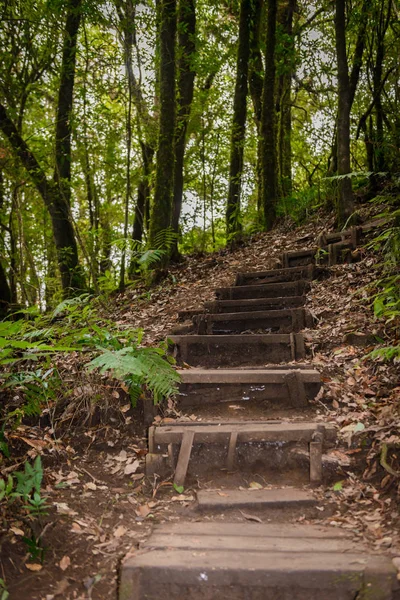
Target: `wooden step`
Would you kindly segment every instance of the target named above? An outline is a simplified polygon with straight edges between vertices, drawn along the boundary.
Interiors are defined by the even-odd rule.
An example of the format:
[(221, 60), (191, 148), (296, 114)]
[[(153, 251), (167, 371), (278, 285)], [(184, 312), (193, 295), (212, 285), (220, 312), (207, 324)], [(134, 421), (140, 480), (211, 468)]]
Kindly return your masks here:
[(217, 300), (238, 300), (260, 298), (274, 298), (288, 296), (303, 296), (310, 288), (310, 282), (303, 280), (299, 280), (291, 282), (272, 283), (260, 285), (247, 285), (222, 288), (217, 288), (215, 292)]
[(305, 304), (306, 299), (303, 294), (302, 296), (289, 296), (273, 298), (262, 298), (238, 300), (232, 300), (210, 301), (204, 303), (204, 306), (199, 308), (179, 311), (178, 318), (181, 322), (190, 319), (197, 315), (209, 313), (231, 313), (240, 312), (261, 311), (280, 310), (301, 307)]
[(152, 536), (134, 554), (130, 554), (122, 564), (118, 600), (180, 600), (188, 598), (192, 600), (334, 600), (393, 600), (398, 598), (399, 585), (396, 569), (388, 557), (368, 554), (364, 545), (356, 545), (335, 528), (317, 528), (310, 525), (303, 525), (205, 522), (199, 523), (182, 522), (174, 524), (155, 525)]
[[(184, 484), (190, 461), (192, 466), (193, 473), (197, 478), (203, 471), (220, 470), (223, 466), (223, 457), (225, 453), (225, 467), (229, 472), (237, 468), (244, 470), (258, 465), (262, 472), (266, 472), (270, 468), (277, 469), (276, 456), (278, 452), (282, 464), (283, 455), (287, 454), (285, 460), (289, 460), (292, 447), (307, 446), (309, 453), (309, 480), (314, 485), (319, 485), (322, 480), (322, 460), (323, 448), (331, 446), (336, 438), (336, 429), (331, 425), (314, 422), (246, 421), (242, 422), (226, 421), (218, 423), (186, 422), (178, 422), (149, 427), (149, 453), (146, 457), (146, 473), (149, 477), (160, 467), (159, 475), (165, 475), (165, 469), (169, 468), (175, 472), (174, 483), (179, 486)], [(157, 466), (157, 454), (160, 461)], [(168, 466), (166, 460), (168, 456)]]
[(239, 272), (236, 277), (235, 284), (236, 286), (249, 285), (262, 285), (272, 283), (287, 282), (301, 280), (311, 280), (318, 277), (324, 271), (321, 269), (312, 265), (303, 266), (292, 268), (284, 268), (265, 271), (243, 272)]
[(315, 247), (308, 249), (304, 249), (297, 251), (292, 251), (286, 252), (281, 255), (281, 263), (283, 268), (292, 268), (305, 267), (316, 264), (316, 256), (319, 250), (319, 247)]
[(353, 248), (356, 248), (360, 243), (363, 233), (363, 227), (353, 227), (347, 230), (331, 232), (323, 231), (318, 237), (317, 242), (320, 247), (325, 247), (331, 244), (341, 242), (351, 242)]
[(304, 358), (305, 350), (303, 334), (298, 333), (289, 334), (275, 334), (211, 335), (193, 335), (171, 336), (169, 338), (173, 345), (173, 352), (177, 359), (193, 366), (218, 367), (259, 366), (274, 363), (287, 362)]
[(255, 400), (262, 402), (268, 401), (282, 408), (303, 408), (308, 405), (308, 401), (314, 398), (320, 390), (321, 384), (321, 378), (319, 372), (307, 366), (303, 369), (296, 368), (238, 369), (186, 369), (180, 370), (181, 380), (177, 401), (179, 408), (184, 408), (222, 402), (239, 402)]
[[(222, 300), (207, 302), (205, 302), (204, 307), (206, 312), (215, 313), (225, 313), (258, 311), (279, 310), (287, 308), (294, 308), (304, 306), (307, 298), (303, 295), (299, 296), (290, 296), (271, 298), (261, 298), (237, 300)], [(204, 312), (204, 310), (200, 310), (200, 312)]]
[(310, 490), (287, 488), (275, 488), (273, 489), (254, 489), (244, 490), (232, 489), (210, 490), (199, 490), (196, 495), (197, 497), (197, 509), (200, 511), (221, 511), (243, 509), (249, 509), (254, 510), (272, 508), (293, 508), (309, 506), (314, 506), (319, 502)]
[(360, 258), (360, 253), (354, 250), (356, 247), (352, 240), (348, 241), (342, 241), (328, 244), (327, 246), (319, 247), (297, 251), (286, 252), (282, 254), (280, 261), (284, 268), (298, 268), (299, 266), (316, 265), (314, 264), (332, 266), (338, 264), (357, 262)]
[(311, 328), (313, 325), (313, 319), (310, 312), (303, 308), (295, 308), (293, 309), (287, 309), (267, 311), (253, 311), (246, 313), (222, 313), (199, 315), (193, 316), (193, 333), (200, 335), (223, 334), (227, 334), (233, 332), (239, 333), (254, 330), (264, 330), (263, 333), (285, 333), (298, 332), (306, 328)]

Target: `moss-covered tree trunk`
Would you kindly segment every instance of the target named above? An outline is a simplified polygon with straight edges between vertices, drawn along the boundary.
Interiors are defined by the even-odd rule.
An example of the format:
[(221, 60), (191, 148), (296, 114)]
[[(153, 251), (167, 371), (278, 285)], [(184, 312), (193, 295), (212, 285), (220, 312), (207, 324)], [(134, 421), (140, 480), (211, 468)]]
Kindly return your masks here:
[[(345, 27), (346, 29), (345, 6), (345, 0), (336, 0), (335, 24), (336, 44), (336, 49), (338, 73), (338, 111), (337, 144), (338, 176), (343, 176), (351, 173), (350, 146), (350, 113), (351, 107), (350, 80), (348, 70), (348, 66)], [(338, 219), (339, 225), (343, 225), (354, 211), (354, 204), (351, 179), (350, 177), (344, 177), (339, 180), (338, 215)]]
[(291, 196), (292, 191), (292, 156), (291, 139), (292, 117), (291, 113), (292, 109), (292, 100), (291, 96), (292, 80), (294, 68), (294, 47), (293, 24), (293, 17), (296, 4), (296, 0), (288, 0), (278, 13), (278, 19), (280, 32), (282, 40), (280, 45), (282, 53), (280, 57), (281, 69), (278, 79), (277, 101), (278, 119), (278, 162), (279, 184), (280, 196), (285, 197)]
[(56, 116), (55, 149), (54, 190), (52, 194), (50, 211), (57, 250), (63, 290), (65, 295), (69, 295), (84, 289), (85, 285), (83, 274), (79, 264), (78, 250), (70, 208), (71, 198), (71, 150), (73, 95), (76, 65), (77, 42), (82, 13), (82, 0), (69, 0), (67, 7), (67, 14), (63, 45), (61, 71)]
[(170, 228), (172, 216), (172, 199), (175, 161), (174, 142), (176, 107), (175, 86), (175, 46), (176, 24), (176, 0), (160, 0), (159, 5), (160, 16), (159, 37), (160, 54), (159, 87), (159, 124), (158, 143), (156, 161), (156, 175), (154, 196), (151, 208), (149, 242), (151, 247), (161, 246), (165, 248), (165, 243), (162, 239), (165, 231)]
[[(195, 66), (194, 62), (196, 51), (196, 0), (180, 0), (178, 14), (178, 56), (177, 65), (178, 69), (177, 76), (177, 117), (175, 137), (175, 161), (174, 180), (172, 226), (173, 231), (178, 234), (183, 195), (183, 183), (184, 159), (186, 144), (186, 137), (187, 129), (193, 97), (195, 74)], [(176, 238), (172, 255), (175, 260), (179, 258), (177, 240)]]
[(229, 183), (226, 216), (226, 230), (228, 243), (232, 244), (240, 238), (241, 231), (240, 208), (240, 200), (242, 180), (247, 109), (248, 75), (250, 48), (250, 36), (252, 9), (252, 0), (241, 0), (237, 60), (236, 81), (234, 97), (233, 117), (231, 137), (231, 145)]
[(276, 219), (277, 187), (277, 160), (275, 95), (275, 82), (276, 68), (275, 64), (276, 44), (276, 34), (277, 0), (268, 0), (267, 7), (267, 24), (265, 58), (265, 68), (262, 98), (261, 131), (261, 159), (262, 181), (262, 206), (264, 215), (264, 225), (265, 229), (270, 229), (273, 225)]
[(254, 116), (258, 138), (256, 174), (257, 182), (257, 207), (260, 214), (262, 209), (262, 177), (261, 156), (262, 152), (261, 147), (261, 126), (262, 104), (262, 97), (264, 70), (260, 46), (261, 38), (261, 32), (263, 24), (263, 12), (264, 0), (253, 0), (252, 5), (253, 13), (251, 22), (250, 39), (249, 74), (249, 86), (250, 94), (252, 99)]

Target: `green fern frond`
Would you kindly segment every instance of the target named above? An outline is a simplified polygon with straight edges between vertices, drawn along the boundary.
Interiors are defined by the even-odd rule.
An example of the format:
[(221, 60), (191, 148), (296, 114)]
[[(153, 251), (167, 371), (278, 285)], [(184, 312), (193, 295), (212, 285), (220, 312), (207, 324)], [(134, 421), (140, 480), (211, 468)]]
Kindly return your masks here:
[(106, 350), (92, 360), (88, 365), (89, 370), (99, 369), (100, 373), (112, 372), (113, 376), (122, 381), (128, 383), (134, 399), (137, 399), (141, 385), (146, 385), (153, 395), (155, 403), (159, 403), (163, 398), (167, 398), (177, 393), (177, 386), (180, 380), (180, 376), (165, 358), (165, 350), (161, 348), (139, 348), (132, 346), (116, 351)]

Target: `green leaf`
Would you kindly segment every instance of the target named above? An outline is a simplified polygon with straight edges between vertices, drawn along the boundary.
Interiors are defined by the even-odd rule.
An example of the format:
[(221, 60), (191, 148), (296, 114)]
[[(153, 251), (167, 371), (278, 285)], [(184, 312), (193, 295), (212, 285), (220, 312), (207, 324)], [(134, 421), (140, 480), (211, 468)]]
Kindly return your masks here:
[(179, 486), (175, 483), (173, 483), (174, 490), (179, 494), (182, 494), (184, 491), (184, 486)]
[(340, 482), (335, 483), (333, 487), (333, 491), (338, 492), (336, 491), (341, 491), (343, 487), (343, 481), (338, 481)]

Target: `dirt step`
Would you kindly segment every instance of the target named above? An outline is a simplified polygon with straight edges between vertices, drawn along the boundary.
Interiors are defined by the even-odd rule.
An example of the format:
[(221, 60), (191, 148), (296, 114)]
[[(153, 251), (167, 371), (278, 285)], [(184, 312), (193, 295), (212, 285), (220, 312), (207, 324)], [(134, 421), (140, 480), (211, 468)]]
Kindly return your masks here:
[(226, 367), (249, 366), (261, 366), (271, 363), (287, 362), (304, 358), (305, 350), (303, 334), (298, 333), (289, 334), (264, 334), (220, 335), (216, 336), (210, 335), (182, 335), (169, 337), (173, 345), (173, 351), (177, 359), (197, 367)]
[(303, 280), (299, 280), (291, 282), (273, 283), (259, 285), (247, 285), (231, 287), (219, 288), (215, 290), (217, 300), (238, 300), (260, 298), (274, 298), (288, 296), (303, 296), (310, 288), (310, 282)]
[(282, 470), (296, 458), (293, 448), (307, 448), (309, 455), (309, 479), (312, 484), (320, 484), (322, 480), (322, 459), (323, 449), (332, 446), (336, 438), (336, 430), (332, 425), (313, 422), (242, 422), (227, 421), (219, 423), (183, 422), (170, 423), (149, 427), (149, 453), (146, 457), (146, 475), (151, 476), (155, 473), (164, 477), (167, 470), (174, 471), (174, 483), (179, 486), (184, 484), (190, 462), (190, 469), (196, 477), (207, 471), (220, 470), (222, 466), (221, 457), (225, 455), (225, 468), (229, 471), (236, 469), (254, 469), (264, 472), (270, 468)]
[(311, 328), (313, 325), (313, 319), (311, 313), (307, 310), (303, 308), (288, 309), (267, 311), (253, 311), (246, 313), (224, 313), (197, 315), (193, 317), (193, 333), (202, 335), (219, 334), (226, 334), (232, 332), (244, 332), (250, 330), (266, 330), (265, 333), (283, 333), (298, 332), (305, 328)]
[(271, 283), (288, 282), (300, 280), (311, 280), (322, 275), (325, 270), (314, 265), (309, 265), (292, 268), (285, 268), (254, 272), (239, 272), (236, 277), (235, 284), (236, 286), (249, 285), (259, 285)]
[(338, 531), (307, 526), (201, 522), (203, 523), (181, 523), (156, 526), (152, 536), (142, 546), (142, 551), (129, 556), (122, 564), (119, 600), (159, 600), (165, 598), (176, 600), (187, 598), (194, 600), (283, 600), (362, 600), (397, 600), (399, 587), (397, 572), (389, 557), (368, 555), (363, 546), (356, 546), (347, 538), (340, 535)]
[(321, 378), (319, 372), (310, 368), (298, 369), (287, 368), (281, 369), (272, 368), (264, 369), (187, 369), (179, 371), (182, 381), (179, 387), (179, 394), (177, 401), (180, 408), (223, 402), (237, 402), (257, 400), (261, 402), (267, 400), (277, 404), (281, 407), (295, 407), (300, 408), (306, 406), (309, 400), (315, 397), (321, 388)]
[(224, 511), (232, 509), (253, 509), (278, 508), (311, 506), (315, 506), (318, 502), (315, 496), (308, 490), (289, 488), (276, 488), (274, 489), (262, 489), (240, 490), (234, 489), (212, 490), (199, 490), (197, 493), (197, 509), (200, 511)]

